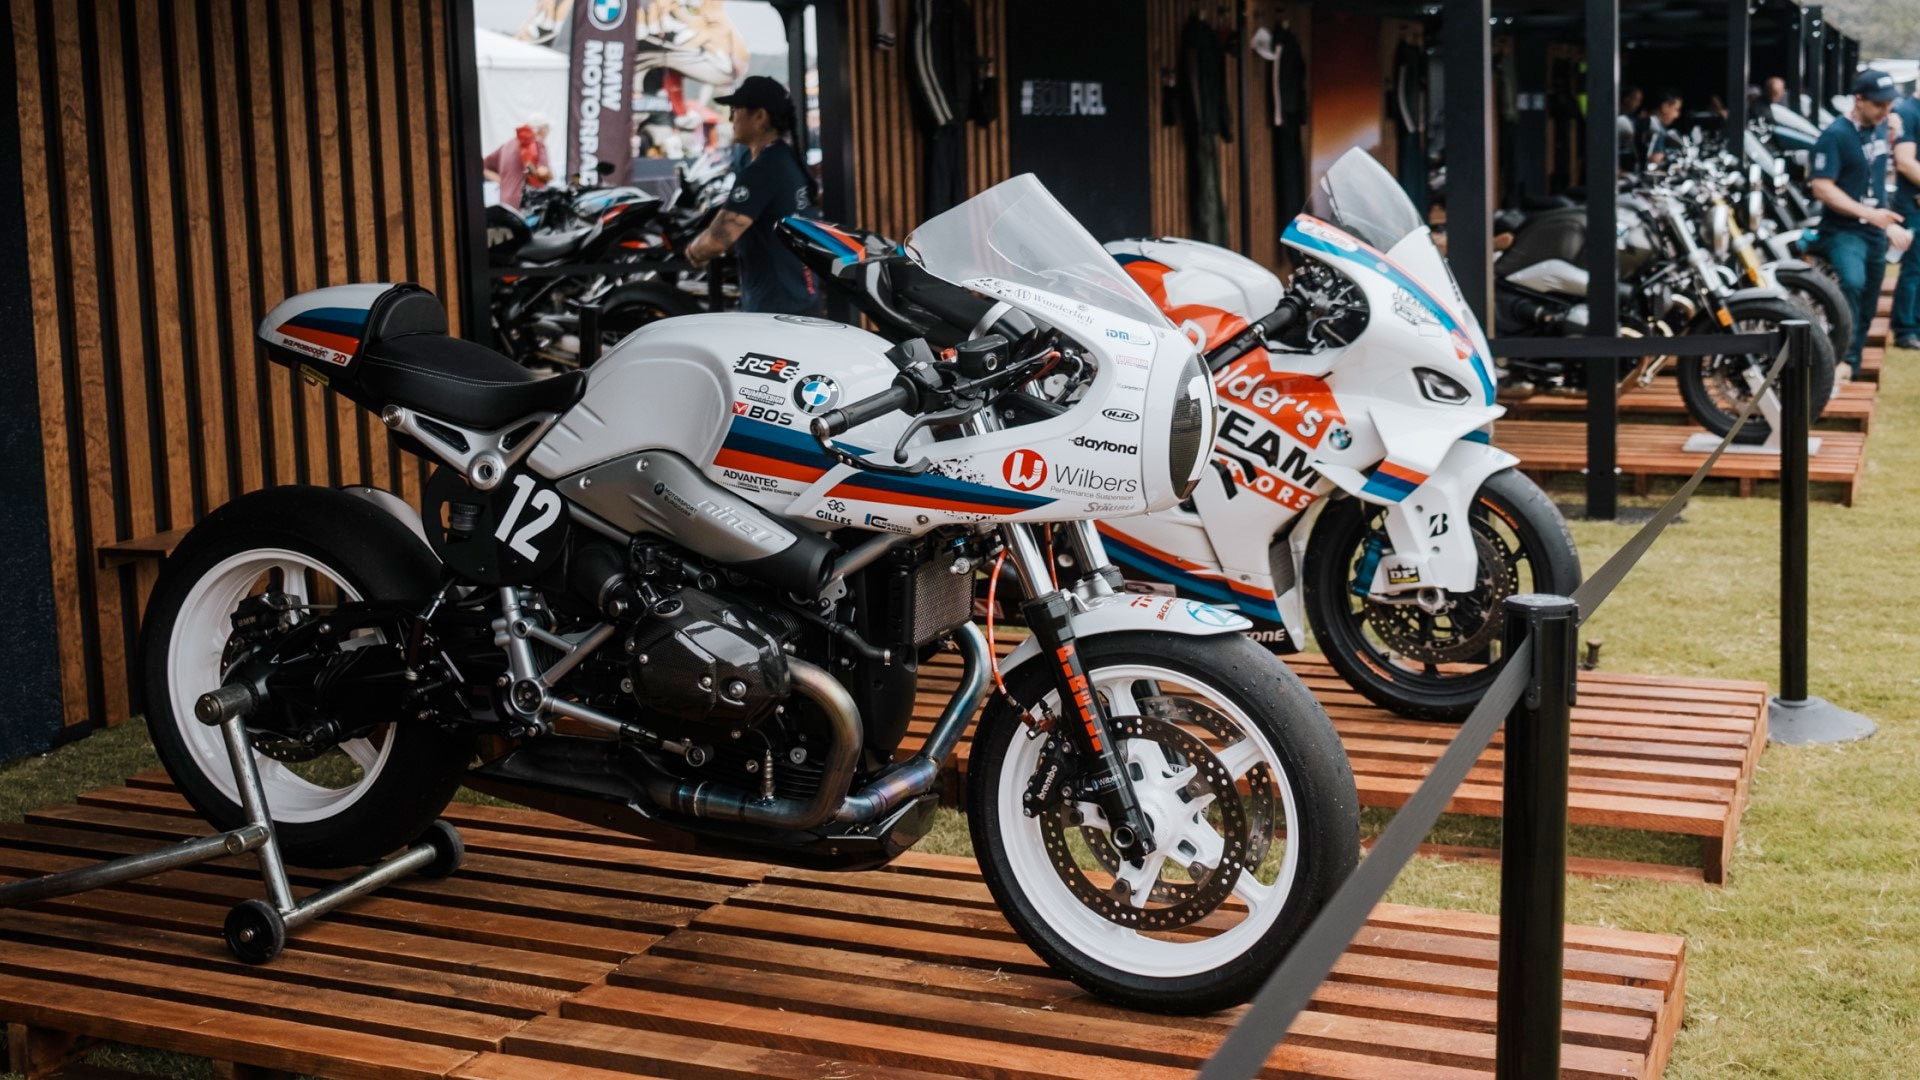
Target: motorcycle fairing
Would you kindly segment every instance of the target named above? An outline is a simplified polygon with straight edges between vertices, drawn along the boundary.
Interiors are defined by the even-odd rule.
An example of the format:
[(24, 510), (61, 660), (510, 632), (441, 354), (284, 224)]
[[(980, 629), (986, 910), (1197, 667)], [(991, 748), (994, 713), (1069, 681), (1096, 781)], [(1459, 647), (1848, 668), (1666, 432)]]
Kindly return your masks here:
[[(1124, 593), (1094, 598), (1073, 616), (1074, 637), (1079, 640), (1122, 631), (1163, 631), (1195, 636), (1209, 636), (1239, 632), (1253, 628), (1251, 622), (1233, 610), (1184, 598), (1147, 594)], [(1029, 636), (998, 664), (1002, 677), (1010, 674), (1022, 664), (1041, 654), (1037, 637)]]
[[(1491, 474), (1519, 463), (1516, 457), (1491, 445), (1484, 432), (1475, 431), (1455, 442), (1432, 474), (1405, 488), (1389, 506), (1385, 524), (1392, 550), (1381, 557), (1369, 587), (1370, 595), (1380, 598), (1431, 587), (1462, 592), (1473, 590), (1479, 560), (1468, 521), (1476, 494)], [(1408, 481), (1376, 471), (1361, 490), (1362, 498), (1373, 485), (1403, 487)]]

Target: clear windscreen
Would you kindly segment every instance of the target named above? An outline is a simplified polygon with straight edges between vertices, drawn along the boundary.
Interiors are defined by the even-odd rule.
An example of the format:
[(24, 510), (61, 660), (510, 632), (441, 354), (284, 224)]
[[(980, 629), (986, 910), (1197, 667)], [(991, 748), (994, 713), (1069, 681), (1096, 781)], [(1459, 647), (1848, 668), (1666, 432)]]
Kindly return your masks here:
[(1022, 174), (999, 184), (918, 226), (906, 240), (906, 247), (931, 274), (959, 285), (986, 278), (1045, 291), (1154, 325), (1171, 325), (1142, 289), (1032, 174)]
[(1326, 173), (1321, 182), (1326, 195), (1334, 223), (1361, 240), (1382, 251), (1390, 250), (1403, 238), (1425, 225), (1417, 211), (1393, 176), (1365, 150), (1355, 148), (1342, 155)]

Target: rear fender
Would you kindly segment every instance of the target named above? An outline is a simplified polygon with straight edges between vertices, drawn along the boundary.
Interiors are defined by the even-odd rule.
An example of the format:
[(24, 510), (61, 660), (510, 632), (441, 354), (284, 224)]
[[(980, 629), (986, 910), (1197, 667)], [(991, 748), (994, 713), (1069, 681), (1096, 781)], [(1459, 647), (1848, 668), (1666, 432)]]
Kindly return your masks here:
[(391, 492), (378, 488), (354, 485), (341, 488), (344, 492), (360, 497), (386, 512), (401, 522), (431, 551), (431, 545), (425, 533), (421, 516), (413, 506)]
[[(1090, 607), (1073, 613), (1072, 624), (1076, 640), (1122, 631), (1157, 631), (1199, 636), (1238, 633), (1253, 628), (1251, 622), (1232, 610), (1183, 598), (1156, 595), (1123, 593), (1095, 598)], [(1003, 679), (1022, 664), (1041, 654), (1037, 638), (1029, 636), (998, 665)]]

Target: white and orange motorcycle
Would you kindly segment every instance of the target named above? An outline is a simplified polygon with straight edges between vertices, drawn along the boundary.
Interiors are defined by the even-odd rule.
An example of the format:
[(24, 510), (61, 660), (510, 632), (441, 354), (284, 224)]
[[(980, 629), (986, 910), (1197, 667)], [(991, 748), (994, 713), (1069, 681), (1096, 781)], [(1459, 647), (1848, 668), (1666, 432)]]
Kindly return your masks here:
[(1258, 623), (1254, 636), (1279, 653), (1304, 649), (1306, 625), (1336, 669), (1371, 701), (1406, 716), (1439, 720), (1463, 719), (1500, 666), (1503, 601), (1527, 591), (1571, 592), (1581, 579), (1577, 552), (1564, 520), (1544, 492), (1514, 468), (1518, 460), (1490, 444), (1491, 425), (1500, 415), (1489, 348), (1424, 224), (1391, 175), (1362, 150), (1343, 156), (1322, 180), (1333, 222), (1302, 214), (1282, 234), (1297, 264), (1288, 285), (1250, 259), (1211, 245), (1179, 239), (1128, 240), (1106, 245), (1128, 273), (1207, 354), (1220, 414), (1212, 467), (1188, 500), (1173, 509), (1099, 523), (1106, 552), (1137, 583), (1236, 608)]

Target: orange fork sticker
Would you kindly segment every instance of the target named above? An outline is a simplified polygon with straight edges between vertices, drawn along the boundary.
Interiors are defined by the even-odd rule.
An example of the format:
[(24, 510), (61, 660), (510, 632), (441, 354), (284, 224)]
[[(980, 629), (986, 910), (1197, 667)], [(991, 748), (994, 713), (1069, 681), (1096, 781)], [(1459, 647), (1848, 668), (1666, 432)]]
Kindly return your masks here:
[(1096, 753), (1103, 751), (1099, 728), (1095, 718), (1090, 690), (1085, 675), (1075, 672), (1074, 658), (1075, 652), (1072, 643), (1067, 643), (1057, 649), (1056, 656), (1062, 668), (1069, 677), (1069, 685), (1073, 693), (1074, 702), (1089, 737), (1092, 750)]

